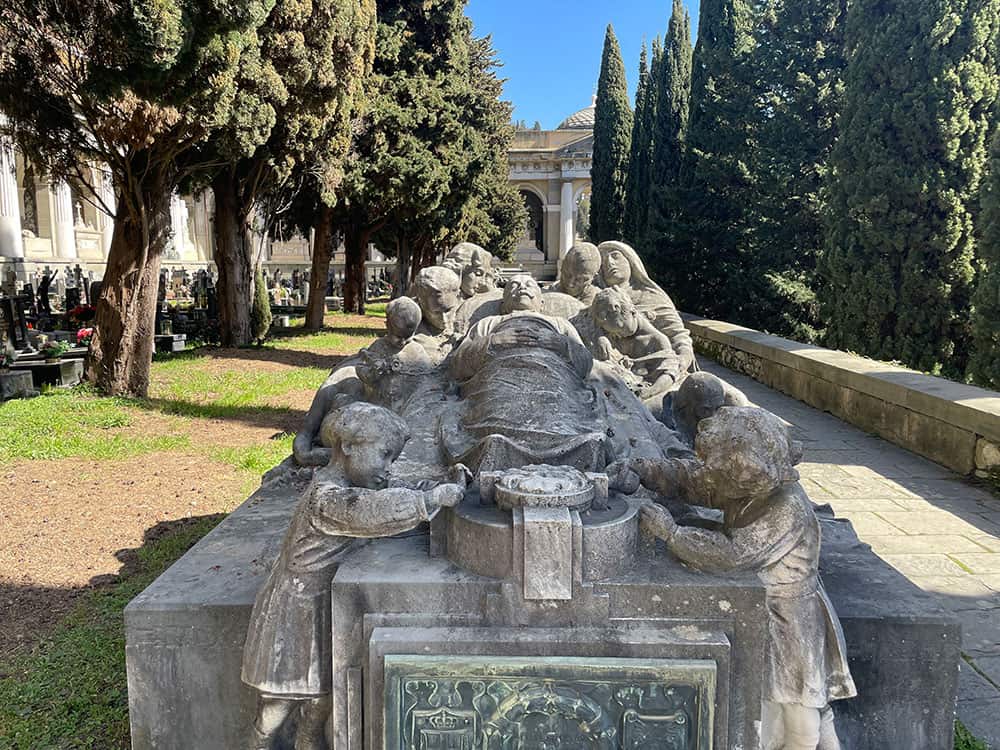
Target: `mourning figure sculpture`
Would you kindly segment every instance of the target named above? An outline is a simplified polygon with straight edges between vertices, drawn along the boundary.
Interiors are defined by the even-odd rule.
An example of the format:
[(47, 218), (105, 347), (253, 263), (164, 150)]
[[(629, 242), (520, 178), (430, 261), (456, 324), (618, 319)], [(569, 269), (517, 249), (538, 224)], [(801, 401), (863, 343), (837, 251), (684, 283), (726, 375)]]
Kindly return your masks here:
[(637, 395), (646, 402), (657, 402), (680, 381), (683, 373), (681, 360), (674, 352), (670, 340), (655, 328), (651, 322), (641, 314), (628, 296), (617, 288), (604, 289), (596, 295), (590, 309), (592, 317), (601, 334), (596, 346), (596, 356), (603, 361), (613, 362), (621, 367)]
[[(812, 503), (800, 484), (794, 465), (801, 459), (801, 447), (789, 438), (786, 426), (774, 415), (755, 407), (724, 407), (698, 425), (695, 444), (696, 459), (638, 460), (628, 464), (643, 486), (666, 498), (673, 497), (723, 510), (725, 521), (720, 531), (680, 526), (662, 505), (648, 504), (641, 511), (648, 530), (667, 543), (669, 550), (686, 564), (711, 572), (753, 570), (765, 586), (769, 636), (768, 672), (765, 676), (766, 723), (772, 730), (765, 747), (789, 750), (839, 750), (830, 702), (857, 695), (848, 666), (842, 628), (818, 574), (821, 531)], [(620, 474), (623, 467), (617, 466), (611, 473)]]
[(694, 370), (696, 366), (692, 341), (675, 306), (669, 296), (649, 278), (644, 266), (633, 248), (622, 242), (603, 242), (599, 247), (602, 257), (601, 277), (605, 288), (615, 288), (627, 295), (641, 313), (647, 317), (659, 331), (666, 335), (672, 343), (674, 351), (680, 359), (683, 372)]
[(590, 306), (600, 289), (595, 283), (600, 273), (602, 264), (602, 257), (598, 247), (590, 243), (579, 243), (571, 248), (563, 259), (560, 269), (558, 281), (551, 287), (550, 291), (565, 294), (577, 299), (585, 305)]
[(468, 263), (463, 268), (461, 274), (461, 291), (463, 298), (469, 299), (477, 295), (489, 293), (496, 288), (496, 278), (493, 266), (493, 256), (488, 251), (477, 247), (472, 253)]
[(463, 409), (458, 420), (443, 431), (442, 442), (451, 459), (467, 464), (475, 470), (492, 470), (534, 464), (568, 464), (584, 470), (599, 470), (604, 464), (606, 437), (599, 425), (603, 420), (593, 387), (586, 381), (594, 361), (569, 321), (541, 314), (542, 291), (531, 275), (512, 276), (505, 287), (501, 314), (480, 320), (468, 333), (451, 358), (450, 373), (461, 386)]
[(330, 585), (338, 563), (358, 540), (398, 534), (430, 519), (439, 508), (458, 504), (465, 493), (465, 469), (457, 466), (456, 482), (425, 490), (389, 486), (389, 470), (410, 435), (406, 423), (386, 408), (359, 402), (327, 416), (321, 431), (332, 452), (329, 465), (317, 470), (295, 511), (278, 558), (255, 601), (243, 656), (242, 681), (257, 691), (259, 697), (251, 746), (256, 750), (274, 750), (285, 722), (295, 713), (296, 750), (326, 750), (324, 727), (328, 715), (332, 681)]

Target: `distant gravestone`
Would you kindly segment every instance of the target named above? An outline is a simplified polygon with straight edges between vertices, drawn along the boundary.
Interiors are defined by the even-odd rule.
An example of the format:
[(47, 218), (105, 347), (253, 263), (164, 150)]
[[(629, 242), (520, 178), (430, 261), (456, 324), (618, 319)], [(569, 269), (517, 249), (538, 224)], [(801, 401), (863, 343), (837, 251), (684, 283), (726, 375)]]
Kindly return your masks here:
[(8, 339), (16, 350), (28, 349), (28, 337), (26, 320), (24, 312), (25, 297), (5, 297), (0, 300), (0, 322), (7, 334)]
[(68, 287), (65, 291), (65, 312), (68, 312), (81, 305), (81, 287)]

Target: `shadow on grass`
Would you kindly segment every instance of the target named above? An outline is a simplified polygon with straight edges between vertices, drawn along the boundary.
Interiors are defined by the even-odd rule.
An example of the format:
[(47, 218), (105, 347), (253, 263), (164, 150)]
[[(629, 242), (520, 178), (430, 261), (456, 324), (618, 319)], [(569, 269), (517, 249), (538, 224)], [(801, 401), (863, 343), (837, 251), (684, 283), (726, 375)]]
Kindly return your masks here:
[(271, 428), (280, 433), (295, 433), (304, 420), (306, 415), (305, 410), (256, 405), (241, 406), (220, 404), (200, 404), (189, 401), (174, 399), (151, 398), (144, 400), (136, 400), (131, 403), (138, 408), (168, 415), (239, 422), (250, 426)]
[[(123, 565), (118, 575), (95, 578), (89, 586), (76, 589), (2, 586), (0, 592), (5, 602), (12, 600), (23, 605), (0, 609), (0, 628), (7, 632), (19, 626), (13, 618), (22, 618), (38, 642), (30, 652), (0, 655), (0, 747), (22, 750), (37, 748), (78, 748), (90, 750), (126, 750), (130, 747), (128, 717), (123, 612), (125, 605), (224, 518), (221, 513), (206, 516), (162, 522), (147, 530), (140, 548), (121, 550), (116, 555)], [(46, 610), (65, 610), (68, 600), (70, 613), (54, 626), (40, 618)]]
[(323, 370), (331, 370), (347, 358), (347, 355), (337, 354), (323, 354), (313, 351), (307, 351), (288, 349), (265, 348), (229, 349), (220, 349), (206, 352), (205, 356), (214, 359), (220, 359), (269, 362), (299, 368), (311, 368)]

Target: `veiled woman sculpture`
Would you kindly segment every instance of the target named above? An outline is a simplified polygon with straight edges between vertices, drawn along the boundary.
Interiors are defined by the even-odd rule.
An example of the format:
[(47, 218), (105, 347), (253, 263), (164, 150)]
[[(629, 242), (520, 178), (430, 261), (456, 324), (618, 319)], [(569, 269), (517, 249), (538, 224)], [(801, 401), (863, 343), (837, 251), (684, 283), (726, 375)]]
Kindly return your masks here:
[(624, 242), (610, 241), (598, 246), (602, 256), (601, 277), (606, 288), (615, 288), (625, 293), (642, 313), (652, 321), (653, 325), (670, 339), (675, 353), (681, 360), (683, 372), (693, 371), (696, 367), (692, 340), (672, 300), (648, 275), (636, 251)]

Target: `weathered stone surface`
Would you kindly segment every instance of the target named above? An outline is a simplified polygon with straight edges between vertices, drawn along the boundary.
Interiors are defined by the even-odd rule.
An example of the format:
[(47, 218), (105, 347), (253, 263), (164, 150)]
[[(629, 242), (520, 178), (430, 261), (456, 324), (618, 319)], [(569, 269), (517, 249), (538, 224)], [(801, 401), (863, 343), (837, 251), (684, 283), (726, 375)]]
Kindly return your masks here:
[(525, 600), (571, 600), (573, 596), (573, 520), (568, 508), (525, 508), (521, 511), (523, 518), (523, 566), (522, 577)]
[(940, 463), (965, 475), (976, 469), (977, 440), (984, 436), (995, 445), (1000, 443), (1000, 397), (991, 391), (917, 373), (898, 366), (794, 342), (727, 323), (687, 317), (685, 321), (700, 351), (736, 371)]
[[(274, 557), (302, 486), (289, 485), (264, 487), (126, 608), (127, 657), (133, 746), (136, 750), (213, 750), (240, 746), (253, 715), (254, 697), (239, 680), (242, 645), (253, 600)], [(851, 668), (863, 697), (836, 706), (846, 750), (909, 748), (944, 750), (957, 677), (958, 624), (909, 582), (840, 530), (845, 524), (824, 522), (826, 545), (822, 568), (825, 584), (844, 625)], [(753, 720), (754, 685), (744, 681), (762, 669), (763, 653), (752, 644), (763, 644), (763, 589), (752, 576), (716, 580), (661, 557), (616, 580), (587, 588), (605, 598), (611, 617), (589, 632), (584, 608), (563, 628), (499, 628), (506, 641), (483, 632), (448, 639), (450, 653), (526, 654), (531, 630), (547, 638), (548, 648), (534, 651), (540, 655), (664, 657), (653, 641), (641, 649), (634, 626), (696, 643), (690, 650), (670, 655), (686, 658), (706, 658), (721, 632), (730, 643), (730, 662), (719, 659), (719, 689), (728, 691), (730, 716), (742, 717), (743, 748)], [(346, 743), (356, 692), (349, 687), (358, 667), (370, 681), (370, 644), (375, 627), (388, 628), (403, 644), (393, 653), (411, 653), (420, 640), (412, 628), (487, 627), (502, 588), (502, 582), (461, 571), (445, 559), (427, 557), (426, 536), (372, 542), (340, 569), (334, 583), (334, 629), (347, 639), (334, 658), (351, 667), (337, 674), (338, 743)], [(611, 638), (607, 627), (626, 629)], [(672, 626), (682, 615), (690, 624)], [(336, 744), (337, 750), (357, 745)]]
[(25, 398), (30, 396), (36, 392), (34, 386), (31, 372), (24, 370), (12, 370), (14, 371), (0, 372), (0, 401), (16, 398)]
[(1000, 444), (995, 443), (984, 438), (980, 438), (977, 442), (975, 464), (977, 469), (981, 470), (988, 473), (1000, 471)]

